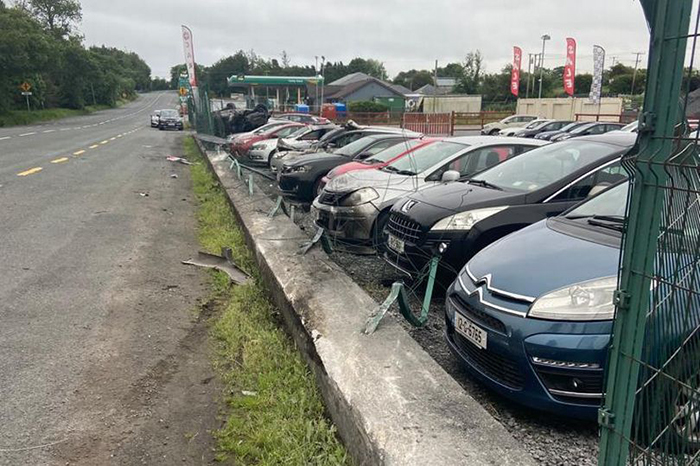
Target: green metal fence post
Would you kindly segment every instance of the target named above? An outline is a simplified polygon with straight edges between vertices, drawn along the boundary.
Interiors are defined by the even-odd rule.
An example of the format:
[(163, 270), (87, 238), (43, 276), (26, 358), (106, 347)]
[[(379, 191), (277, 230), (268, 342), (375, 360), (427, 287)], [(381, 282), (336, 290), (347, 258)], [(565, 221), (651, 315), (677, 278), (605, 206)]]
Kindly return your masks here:
[(639, 360), (641, 356), (650, 297), (650, 290), (659, 233), (663, 198), (663, 191), (668, 175), (661, 164), (672, 154), (674, 127), (679, 118), (677, 101), (680, 91), (686, 47), (686, 41), (692, 0), (646, 0), (643, 5), (651, 28), (651, 41), (648, 73), (643, 115), (640, 120), (640, 131), (631, 192), (629, 201), (627, 230), (623, 242), (619, 289), (616, 295), (616, 317), (607, 371), (605, 403), (600, 411), (599, 420), (602, 428), (600, 445), (599, 462), (601, 466), (626, 465), (629, 457), (631, 433), (640, 368)]

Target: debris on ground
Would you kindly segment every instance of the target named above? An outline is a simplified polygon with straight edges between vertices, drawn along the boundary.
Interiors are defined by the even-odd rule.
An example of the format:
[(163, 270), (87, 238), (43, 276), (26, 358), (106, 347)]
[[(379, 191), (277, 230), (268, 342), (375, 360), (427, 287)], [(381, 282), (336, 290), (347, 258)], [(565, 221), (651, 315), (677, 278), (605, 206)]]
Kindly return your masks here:
[(149, 195), (149, 193), (147, 192), (141, 192), (138, 194), (142, 197), (148, 197)]
[(176, 179), (178, 178), (178, 175), (176, 174), (171, 174), (170, 177)]
[(183, 158), (170, 155), (171, 156), (167, 156), (166, 159), (167, 160), (171, 162), (175, 162), (180, 163), (186, 165), (192, 165), (192, 163), (187, 160)]
[(183, 264), (215, 269), (226, 273), (230, 278), (233, 283), (240, 285), (244, 284), (250, 279), (249, 275), (240, 269), (233, 260), (232, 253), (230, 248), (222, 248), (222, 255), (220, 256), (199, 251), (196, 259), (192, 259), (182, 262)]

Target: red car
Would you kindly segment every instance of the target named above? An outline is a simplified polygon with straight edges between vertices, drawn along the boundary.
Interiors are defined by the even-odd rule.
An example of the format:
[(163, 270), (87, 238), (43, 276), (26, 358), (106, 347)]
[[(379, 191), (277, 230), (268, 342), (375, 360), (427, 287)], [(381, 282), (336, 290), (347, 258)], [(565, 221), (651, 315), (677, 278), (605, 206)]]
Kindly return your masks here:
[(440, 140), (435, 138), (426, 138), (422, 139), (413, 139), (396, 145), (382, 151), (365, 160), (350, 162), (339, 166), (330, 171), (322, 181), (323, 185), (327, 184), (329, 180), (346, 173), (350, 171), (382, 168), (419, 148)]
[(240, 157), (244, 157), (255, 143), (267, 139), (282, 138), (287, 137), (299, 130), (301, 128), (306, 127), (306, 125), (298, 123), (289, 123), (274, 127), (264, 132), (257, 134), (252, 134), (245, 136), (236, 138), (231, 142), (230, 147), (231, 153)]

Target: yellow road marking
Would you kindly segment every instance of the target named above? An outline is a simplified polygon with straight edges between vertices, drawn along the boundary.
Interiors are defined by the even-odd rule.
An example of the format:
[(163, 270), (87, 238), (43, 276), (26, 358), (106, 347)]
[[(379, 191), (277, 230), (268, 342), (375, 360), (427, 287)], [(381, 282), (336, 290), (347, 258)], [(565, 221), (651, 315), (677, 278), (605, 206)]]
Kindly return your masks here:
[(116, 140), (116, 137), (112, 137), (111, 139), (110, 137), (110, 141), (112, 141)]
[(103, 145), (107, 144), (109, 141), (107, 140), (102, 141), (100, 144)]
[(63, 157), (61, 158), (55, 159), (51, 161), (52, 164), (56, 164), (65, 162), (69, 160), (67, 157)]
[(39, 172), (44, 168), (41, 167), (37, 167), (17, 174), (17, 176), (23, 177)]
[(97, 144), (90, 146), (89, 149), (94, 149), (100, 146)]
[(120, 134), (116, 137), (119, 138), (123, 137), (123, 134)]
[(83, 154), (87, 151), (83, 150), (79, 150), (81, 151), (74, 152), (73, 155), (78, 156)]

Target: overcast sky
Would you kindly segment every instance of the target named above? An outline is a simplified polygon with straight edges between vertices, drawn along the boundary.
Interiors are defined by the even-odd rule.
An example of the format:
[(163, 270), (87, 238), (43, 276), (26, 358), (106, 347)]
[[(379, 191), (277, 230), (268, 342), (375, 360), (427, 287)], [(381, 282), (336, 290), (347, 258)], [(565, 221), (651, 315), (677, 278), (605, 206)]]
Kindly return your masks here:
[[(167, 76), (172, 65), (184, 62), (180, 29), (182, 23), (193, 29), (196, 60), (206, 66), (240, 49), (253, 50), (261, 56), (278, 58), (285, 49), (295, 65), (314, 64), (314, 56), (325, 55), (328, 60), (347, 62), (354, 57), (375, 58), (383, 62), (391, 78), (400, 71), (410, 69), (432, 69), (436, 58), (441, 64), (462, 60), (468, 51), (479, 49), (484, 55), (487, 72), (497, 71), (512, 60), (512, 45), (519, 45), (524, 51), (524, 67), (527, 67), (527, 54), (540, 52), (542, 34), (549, 34), (552, 40), (547, 43), (545, 67), (564, 65), (565, 37), (574, 37), (578, 43), (578, 72), (589, 72), (592, 68), (592, 46), (597, 43), (607, 49), (609, 66), (613, 56), (623, 63), (633, 66), (636, 52), (648, 50), (648, 32), (639, 2), (631, 0), (330, 0), (82, 0), (83, 18), (81, 29), (89, 45), (106, 45), (137, 52), (151, 66), (154, 76)], [(647, 66), (644, 56), (640, 65)]]

